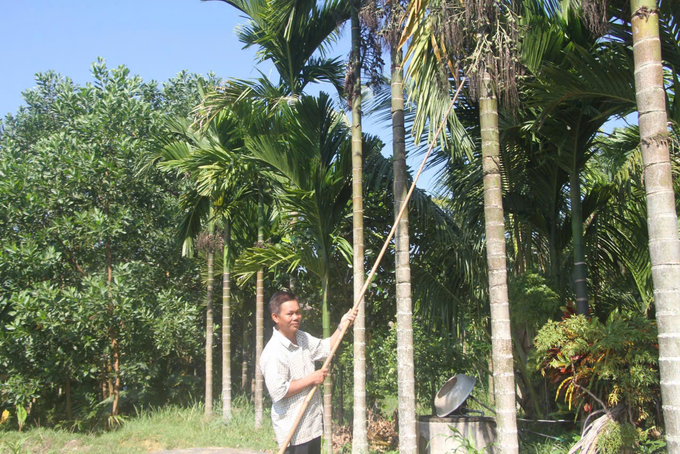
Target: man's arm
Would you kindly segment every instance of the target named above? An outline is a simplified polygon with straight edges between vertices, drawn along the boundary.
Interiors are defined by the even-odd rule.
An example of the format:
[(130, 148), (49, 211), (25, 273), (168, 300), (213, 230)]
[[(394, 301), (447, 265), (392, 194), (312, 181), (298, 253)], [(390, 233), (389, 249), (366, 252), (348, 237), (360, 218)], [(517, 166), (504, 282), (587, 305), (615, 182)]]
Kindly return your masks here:
[[(356, 317), (358, 312), (358, 308), (354, 310), (350, 309), (342, 318), (339, 327), (330, 338), (327, 338), (322, 342), (317, 339), (315, 339), (316, 347), (312, 349), (315, 353), (312, 355), (314, 360), (320, 359), (325, 357), (339, 337), (341, 328), (352, 323)], [(320, 369), (301, 379), (291, 381), (287, 392), (284, 397), (289, 397), (298, 394), (306, 388), (313, 385), (315, 386), (323, 383), (324, 379), (328, 374), (328, 369)], [(326, 343), (330, 339), (330, 347), (321, 347), (322, 343)], [(325, 349), (327, 354), (321, 355), (321, 354)]]
[(301, 392), (310, 386), (315, 386), (323, 383), (324, 379), (328, 374), (328, 369), (320, 369), (307, 376), (301, 379), (291, 381), (288, 391), (284, 397), (290, 397), (297, 394)]

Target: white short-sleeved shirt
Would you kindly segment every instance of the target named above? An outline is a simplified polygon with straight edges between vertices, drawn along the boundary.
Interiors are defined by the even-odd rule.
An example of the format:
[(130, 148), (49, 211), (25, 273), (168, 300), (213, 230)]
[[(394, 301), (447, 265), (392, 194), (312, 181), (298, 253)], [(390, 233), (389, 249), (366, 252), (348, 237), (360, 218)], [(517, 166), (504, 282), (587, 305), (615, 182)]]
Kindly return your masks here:
[[(273, 403), (271, 413), (274, 431), (279, 445), (283, 444), (295, 420), (303, 402), (311, 388), (307, 387), (302, 391), (290, 397), (284, 397), (289, 389), (291, 381), (302, 379), (315, 371), (314, 361), (326, 358), (330, 353), (331, 346), (329, 338), (322, 340), (314, 337), (305, 332), (297, 330), (296, 335), (297, 345), (289, 340), (274, 327), (272, 336), (263, 351), (260, 360), (260, 368)], [(291, 441), (291, 445), (297, 445), (305, 443), (322, 435), (323, 431), (323, 410), (320, 392), (316, 392), (313, 397)]]

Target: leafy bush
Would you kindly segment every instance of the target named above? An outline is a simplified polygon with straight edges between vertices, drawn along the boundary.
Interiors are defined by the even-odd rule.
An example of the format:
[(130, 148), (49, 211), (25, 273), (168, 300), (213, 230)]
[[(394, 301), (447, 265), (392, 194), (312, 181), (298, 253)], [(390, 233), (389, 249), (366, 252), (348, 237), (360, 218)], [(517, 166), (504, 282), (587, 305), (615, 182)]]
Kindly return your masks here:
[(654, 418), (656, 404), (660, 399), (657, 334), (656, 323), (640, 314), (614, 311), (605, 323), (582, 316), (572, 316), (560, 322), (550, 321), (543, 326), (535, 338), (538, 366), (557, 387), (556, 399), (563, 398), (570, 406), (580, 407), (587, 413), (592, 411), (598, 399), (608, 406), (614, 406), (620, 403), (626, 405), (628, 417), (637, 424)]
[(597, 445), (598, 452), (602, 454), (616, 454), (620, 453), (622, 449), (631, 449), (637, 444), (637, 433), (635, 427), (628, 423), (624, 423), (610, 422), (598, 438)]
[[(466, 351), (456, 337), (449, 333), (427, 332), (420, 321), (415, 319), (413, 324), (415, 375), (415, 386), (418, 403), (425, 408), (432, 408), (434, 396), (438, 390), (449, 378), (458, 373), (464, 373), (482, 378), (487, 372), (488, 343), (479, 341), (474, 337), (466, 338)], [(389, 331), (374, 335), (369, 351), (371, 367), (371, 374), (367, 384), (367, 396), (373, 401), (397, 394), (398, 383), (397, 364), (397, 324), (391, 323)]]
[(169, 133), (162, 118), (176, 114), (186, 115), (198, 99), (199, 77), (181, 73), (162, 89), (155, 83), (146, 84), (124, 67), (109, 70), (102, 59), (92, 66), (93, 82), (83, 86), (52, 72), (36, 75), (36, 87), (24, 93), (26, 104), (14, 116), (8, 115), (0, 124), (0, 206), (4, 207), (0, 220), (0, 414), (7, 410), (15, 422), (26, 411), (28, 418), (48, 425), (67, 418), (71, 424), (98, 419), (108, 395), (120, 393), (120, 412), (132, 410), (133, 406), (168, 402), (188, 390), (195, 390), (197, 381), (184, 377), (195, 374), (202, 347), (202, 288), (197, 261), (179, 256), (176, 234), (181, 202), (177, 195), (184, 183), (153, 168), (140, 172), (158, 134)]

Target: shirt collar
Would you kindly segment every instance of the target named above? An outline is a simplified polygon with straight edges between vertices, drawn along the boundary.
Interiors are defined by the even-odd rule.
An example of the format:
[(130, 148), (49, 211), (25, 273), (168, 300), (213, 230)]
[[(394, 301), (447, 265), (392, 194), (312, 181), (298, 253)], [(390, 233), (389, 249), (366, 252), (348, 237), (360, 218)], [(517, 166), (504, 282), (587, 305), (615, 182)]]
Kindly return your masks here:
[[(273, 329), (273, 336), (277, 338), (282, 345), (289, 349), (292, 348), (298, 348), (299, 346), (299, 340), (297, 345), (292, 342), (286, 337), (281, 333), (279, 331), (275, 326)], [(297, 341), (299, 331), (297, 332), (296, 333), (296, 339)]]

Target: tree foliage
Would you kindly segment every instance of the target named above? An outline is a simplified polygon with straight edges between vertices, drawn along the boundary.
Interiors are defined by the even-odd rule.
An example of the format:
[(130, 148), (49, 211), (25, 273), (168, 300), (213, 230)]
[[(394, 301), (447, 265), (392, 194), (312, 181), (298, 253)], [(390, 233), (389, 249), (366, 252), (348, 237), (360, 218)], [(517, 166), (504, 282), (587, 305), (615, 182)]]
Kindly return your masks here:
[[(54, 73), (38, 74), (38, 87), (25, 93), (26, 106), (4, 121), (0, 146), (1, 198), (2, 202), (0, 268), (3, 283), (0, 292), (0, 362), (3, 366), (1, 407), (8, 405), (50, 407), (74, 389), (83, 405), (88, 394), (95, 403), (111, 398), (114, 383), (123, 383), (122, 404), (176, 397), (193, 381), (186, 374), (194, 368), (200, 337), (198, 329), (201, 311), (194, 297), (199, 290), (195, 265), (178, 254), (176, 235), (178, 182), (157, 172), (138, 173), (142, 158), (149, 150), (155, 135), (164, 129), (162, 117), (169, 113), (185, 113), (196, 102), (198, 78), (183, 73), (160, 89), (156, 83), (146, 84), (124, 67), (108, 69), (102, 59), (92, 65), (93, 82), (81, 87)], [(71, 395), (65, 397), (70, 418)]]

